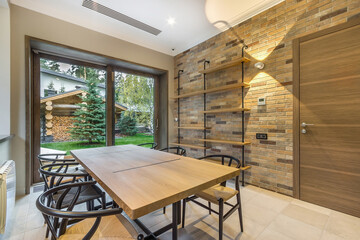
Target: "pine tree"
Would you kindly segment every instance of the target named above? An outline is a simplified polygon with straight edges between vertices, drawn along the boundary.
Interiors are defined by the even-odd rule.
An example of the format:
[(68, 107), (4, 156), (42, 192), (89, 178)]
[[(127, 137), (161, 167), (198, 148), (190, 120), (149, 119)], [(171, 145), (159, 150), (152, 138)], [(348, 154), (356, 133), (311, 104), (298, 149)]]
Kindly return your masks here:
[(135, 118), (130, 116), (128, 112), (128, 114), (122, 113), (121, 117), (118, 123), (118, 126), (121, 134), (123, 134), (127, 136), (133, 136), (137, 133), (136, 120)]
[(79, 140), (87, 140), (90, 144), (95, 140), (99, 141), (104, 139), (105, 133), (105, 106), (103, 98), (99, 95), (99, 91), (97, 87), (98, 80), (95, 78), (91, 78), (86, 80), (87, 84), (86, 94), (81, 97), (83, 103), (77, 104), (80, 108), (73, 114), (76, 116), (73, 123), (74, 127), (69, 131), (71, 135), (72, 139)]

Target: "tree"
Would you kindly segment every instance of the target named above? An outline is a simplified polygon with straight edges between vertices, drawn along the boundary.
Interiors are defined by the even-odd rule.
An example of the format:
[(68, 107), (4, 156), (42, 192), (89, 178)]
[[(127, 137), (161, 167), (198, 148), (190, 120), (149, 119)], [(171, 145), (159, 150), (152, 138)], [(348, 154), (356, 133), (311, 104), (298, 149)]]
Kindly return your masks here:
[(59, 63), (54, 61), (41, 58), (40, 61), (40, 67), (46, 69), (52, 70), (57, 72), (61, 72), (60, 68), (60, 64)]
[(138, 123), (153, 130), (153, 123), (154, 101), (154, 79), (130, 74), (121, 73), (117, 73), (115, 76), (116, 79), (115, 84), (115, 97), (116, 101), (127, 106), (128, 110), (124, 113), (129, 115), (134, 116), (137, 122)]
[(87, 86), (86, 93), (81, 98), (83, 103), (77, 104), (80, 108), (74, 113), (75, 116), (73, 126), (69, 132), (70, 132), (72, 139), (79, 140), (87, 140), (90, 144), (95, 140), (99, 141), (105, 138), (105, 106), (103, 98), (99, 95), (99, 91), (97, 88), (98, 80), (95, 78), (91, 78), (86, 80)]
[(123, 113), (118, 123), (118, 126), (120, 130), (120, 133), (128, 136), (132, 136), (136, 134), (137, 132), (136, 123), (136, 119), (133, 117), (129, 115), (127, 115)]
[(86, 66), (71, 65), (71, 66), (67, 71), (66, 73), (73, 76), (78, 78), (89, 79), (98, 79), (99, 81), (99, 83), (104, 83), (106, 79), (106, 75), (105, 71), (93, 68), (85, 67)]

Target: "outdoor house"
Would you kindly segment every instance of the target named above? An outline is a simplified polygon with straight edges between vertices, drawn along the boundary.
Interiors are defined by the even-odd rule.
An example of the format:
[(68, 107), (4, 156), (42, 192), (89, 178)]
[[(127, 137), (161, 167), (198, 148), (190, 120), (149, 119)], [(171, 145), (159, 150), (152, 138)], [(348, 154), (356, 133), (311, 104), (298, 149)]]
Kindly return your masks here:
[[(61, 93), (49, 95), (50, 91), (46, 92), (48, 96), (41, 98), (41, 134), (44, 142), (61, 142), (70, 141), (71, 137), (69, 131), (73, 125), (73, 115), (76, 110), (80, 108), (77, 104), (82, 103), (81, 97), (87, 94), (85, 90), (84, 92), (84, 87)], [(119, 118), (122, 112), (127, 110), (127, 108), (115, 102), (115, 124)], [(65, 85), (70, 87), (72, 82), (70, 80), (68, 85)], [(75, 88), (78, 86), (76, 84)], [(45, 91), (49, 89), (44, 89)]]
[[(51, 95), (63, 93), (82, 88), (86, 86), (86, 83), (84, 79), (78, 78), (64, 73), (60, 73), (52, 70), (46, 69), (41, 68), (40, 73), (41, 71), (41, 76), (42, 82), (40, 90), (41, 98), (46, 97)], [(105, 96), (105, 90), (106, 86), (102, 83), (97, 84), (101, 96)], [(52, 86), (51, 89), (49, 89), (49, 86)]]
[(360, 0), (60, 0), (0, 0), (0, 240), (155, 240), (360, 240)]

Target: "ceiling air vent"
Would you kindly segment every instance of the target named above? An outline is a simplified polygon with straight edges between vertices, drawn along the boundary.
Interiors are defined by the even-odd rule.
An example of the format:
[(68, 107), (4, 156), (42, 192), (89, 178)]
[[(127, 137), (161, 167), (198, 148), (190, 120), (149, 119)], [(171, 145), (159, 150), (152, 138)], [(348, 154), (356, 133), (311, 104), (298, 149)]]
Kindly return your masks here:
[(83, 6), (97, 12), (117, 20), (132, 26), (141, 30), (145, 31), (154, 35), (157, 35), (162, 32), (160, 30), (146, 24), (130, 17), (118, 12), (103, 5), (98, 3), (91, 0), (83, 0), (83, 2), (82, 6)]

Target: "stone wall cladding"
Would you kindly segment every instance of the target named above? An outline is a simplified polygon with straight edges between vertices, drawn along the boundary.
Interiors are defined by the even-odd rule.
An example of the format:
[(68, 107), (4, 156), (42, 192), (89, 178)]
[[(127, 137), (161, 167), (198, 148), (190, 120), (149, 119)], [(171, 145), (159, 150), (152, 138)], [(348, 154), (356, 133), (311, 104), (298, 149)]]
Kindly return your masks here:
[[(251, 145), (245, 147), (245, 157), (247, 164), (252, 165), (251, 169), (246, 171), (246, 182), (271, 190), (288, 195), (293, 195), (293, 128), (292, 61), (292, 40), (299, 37), (346, 22), (351, 19), (360, 17), (360, 0), (287, 0), (256, 16), (180, 54), (175, 57), (175, 74), (180, 69), (185, 70), (180, 79), (180, 86), (181, 94), (203, 89), (203, 76), (197, 72), (203, 69), (203, 63), (205, 59), (211, 61), (211, 66), (233, 60), (241, 56), (241, 44), (237, 36), (243, 39), (249, 47), (246, 56), (252, 60), (245, 68), (245, 82), (250, 82), (251, 88), (245, 90), (245, 107), (251, 108), (250, 113), (245, 114), (245, 140), (251, 141)], [(235, 140), (241, 140), (241, 113), (207, 114), (207, 126), (213, 128), (206, 133), (208, 138)], [(198, 96), (180, 99), (181, 125), (203, 125), (203, 115), (199, 111), (203, 110), (203, 96)], [(207, 109), (225, 108), (241, 105), (241, 90), (234, 90), (226, 92), (207, 94)], [(241, 66), (207, 75), (207, 88), (214, 87), (241, 81)], [(237, 146), (209, 143), (212, 147), (206, 154), (221, 153), (241, 157), (241, 149)], [(183, 142), (203, 145), (195, 139), (203, 137), (203, 131), (181, 130), (181, 138)], [(194, 157), (203, 156), (203, 150), (187, 149), (188, 155)], [(255, 133), (268, 133), (268, 140), (256, 140)], [(252, 66), (258, 61), (262, 61), (265, 65), (264, 70), (257, 70)], [(258, 97), (266, 97), (266, 106), (257, 106)], [(174, 104), (174, 116), (177, 117), (177, 104)], [(174, 87), (178, 86), (176, 76)], [(175, 96), (178, 89), (174, 89)]]

